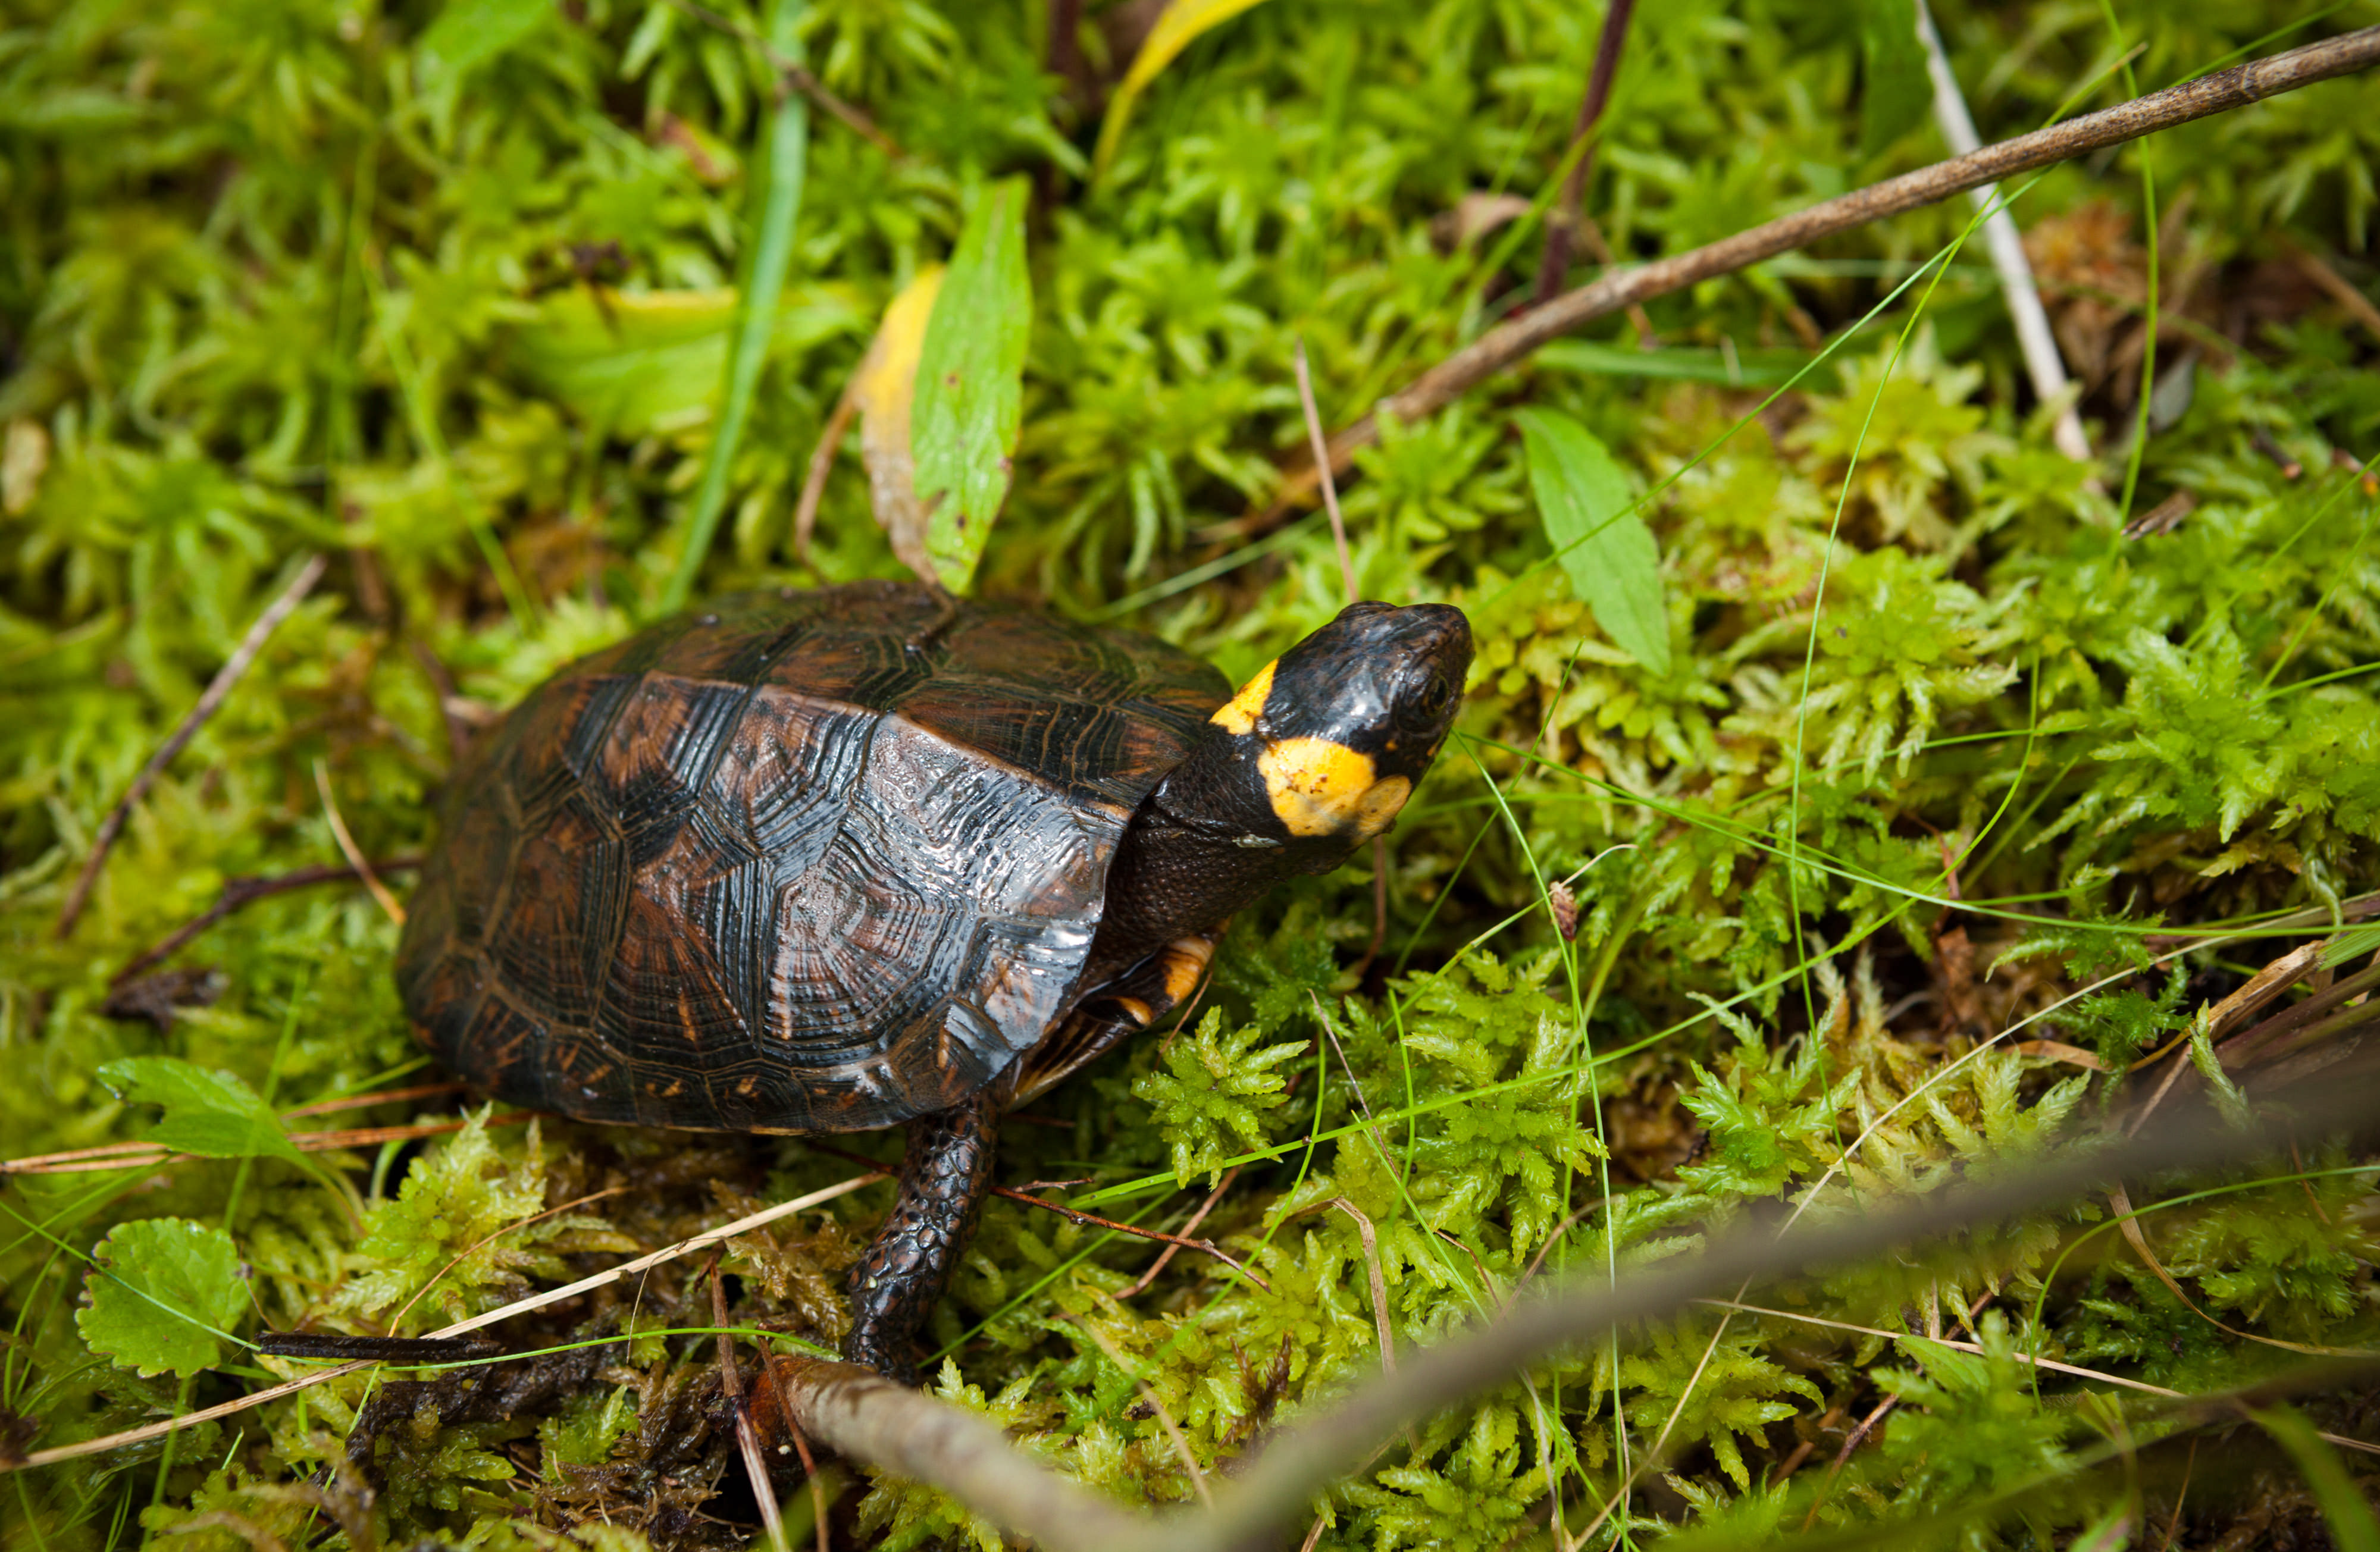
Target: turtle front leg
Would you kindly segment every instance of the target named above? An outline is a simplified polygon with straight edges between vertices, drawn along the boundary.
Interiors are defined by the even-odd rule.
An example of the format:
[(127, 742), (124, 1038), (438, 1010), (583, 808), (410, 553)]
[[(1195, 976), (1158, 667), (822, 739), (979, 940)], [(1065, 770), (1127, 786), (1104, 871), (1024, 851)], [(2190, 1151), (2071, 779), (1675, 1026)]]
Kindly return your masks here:
[(845, 1280), (854, 1323), (843, 1345), (846, 1360), (871, 1367), (900, 1383), (917, 1383), (917, 1333), (945, 1291), (959, 1257), (975, 1233), (992, 1177), (1002, 1095), (997, 1083), (957, 1106), (910, 1121), (896, 1206)]

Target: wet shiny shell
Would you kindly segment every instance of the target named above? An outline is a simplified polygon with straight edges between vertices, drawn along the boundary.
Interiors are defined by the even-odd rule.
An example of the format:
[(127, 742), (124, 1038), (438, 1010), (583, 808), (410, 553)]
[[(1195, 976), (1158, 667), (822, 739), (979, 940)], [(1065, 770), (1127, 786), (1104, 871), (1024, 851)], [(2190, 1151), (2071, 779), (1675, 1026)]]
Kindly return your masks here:
[(935, 636), (937, 605), (918, 589), (867, 585), (729, 597), (565, 668), (477, 742), (456, 779), (398, 952), (399, 989), (421, 1037), (455, 1073), (507, 1101), (596, 1121), (702, 1129), (820, 1133), (876, 1127), (948, 1106), (992, 1079), (1069, 1009), (1100, 911), (1109, 865), (1135, 806), (1185, 753), (1230, 687), (1215, 669), (1148, 637), (1078, 627), (1034, 612), (969, 602)]

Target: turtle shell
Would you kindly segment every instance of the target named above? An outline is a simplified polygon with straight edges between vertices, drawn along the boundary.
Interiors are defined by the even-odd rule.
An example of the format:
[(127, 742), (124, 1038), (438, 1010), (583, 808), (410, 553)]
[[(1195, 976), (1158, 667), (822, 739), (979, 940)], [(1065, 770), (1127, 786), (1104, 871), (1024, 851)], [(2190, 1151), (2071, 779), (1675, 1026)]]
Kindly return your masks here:
[(510, 1102), (596, 1121), (685, 1128), (804, 1133), (869, 1129), (948, 1107), (993, 1079), (1070, 1009), (1101, 911), (1108, 869), (1137, 804), (1188, 751), (1230, 686), (1214, 668), (1148, 637), (1081, 627), (1027, 610), (962, 600), (950, 616), (921, 588), (865, 585), (734, 596), (568, 665), (477, 741), (455, 782), (397, 954), (399, 990), (420, 1036), (456, 1075)]

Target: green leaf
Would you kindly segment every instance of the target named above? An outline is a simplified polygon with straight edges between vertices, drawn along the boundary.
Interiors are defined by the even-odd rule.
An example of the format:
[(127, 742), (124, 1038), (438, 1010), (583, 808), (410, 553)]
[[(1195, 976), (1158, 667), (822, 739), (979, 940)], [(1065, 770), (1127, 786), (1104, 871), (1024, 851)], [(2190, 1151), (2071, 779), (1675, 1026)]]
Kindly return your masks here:
[(457, 77), (496, 57), (525, 41), (555, 9), (554, 0), (453, 0), (418, 41), (418, 54), (445, 77)]
[[(714, 417), (729, 354), (731, 329), (743, 322), (735, 288), (595, 293), (577, 286), (539, 299), (535, 317), (521, 323), (508, 336), (508, 356), (530, 382), (590, 426), (609, 435), (630, 439), (682, 431)], [(829, 338), (859, 330), (866, 322), (850, 288), (838, 284), (793, 287), (780, 297), (765, 347), (771, 358), (789, 358)]]
[(1860, 18), (1864, 80), (1862, 98), (1862, 155), (1874, 156), (1918, 125), (1928, 114), (1932, 94), (1924, 49), (1916, 33), (1915, 0), (1867, 0)]
[(1138, 96), (1172, 59), (1202, 34), (1259, 4), (1261, 0), (1172, 0), (1149, 31), (1109, 103), (1094, 155), (1094, 176), (1103, 172), (1113, 158)]
[[(752, 220), (743, 278), (721, 394), (721, 410), (686, 526), (686, 542), (660, 601), (662, 613), (684, 609), (714, 538), (726, 500), (727, 487), (775, 324), (779, 297), (793, 254), (794, 232), (803, 196), (807, 162), (807, 103), (801, 92), (785, 91), (769, 115), (754, 190), (759, 206)], [(798, 64), (803, 51), (795, 23), (803, 7), (799, 0), (776, 0), (771, 12), (767, 42), (773, 53)]]
[(98, 1268), (88, 1277), (89, 1305), (77, 1311), (77, 1324), (90, 1349), (146, 1377), (168, 1371), (185, 1379), (216, 1364), (224, 1338), (247, 1302), (237, 1247), (224, 1231), (169, 1217), (119, 1224), (93, 1251)]
[(1575, 588), (1613, 642), (1657, 673), (1667, 674), (1670, 666), (1668, 616), (1658, 545), (1649, 528), (1632, 510), (1635, 499), (1626, 475), (1603, 443), (1574, 418), (1556, 411), (1528, 408), (1515, 414), (1526, 445), (1530, 476), (1546, 531)]
[(1033, 306), (1023, 228), (1027, 190), (1022, 178), (995, 184), (972, 210), (939, 292), (922, 345), (912, 407), (911, 442), (917, 497), (927, 518), (926, 551), (943, 587), (965, 593), (1008, 488), (1021, 422), (1021, 380)]
[(2251, 1415), (2294, 1459), (2323, 1512), (2333, 1540), (2341, 1552), (2380, 1552), (2380, 1522), (2334, 1449), (2301, 1414), (2290, 1407), (2282, 1406), (2252, 1412)]
[(276, 1115), (264, 1101), (234, 1074), (170, 1057), (144, 1057), (116, 1061), (99, 1068), (99, 1078), (130, 1102), (163, 1106), (165, 1113), (145, 1140), (179, 1152), (210, 1158), (269, 1157), (311, 1168), (311, 1161), (290, 1142)]

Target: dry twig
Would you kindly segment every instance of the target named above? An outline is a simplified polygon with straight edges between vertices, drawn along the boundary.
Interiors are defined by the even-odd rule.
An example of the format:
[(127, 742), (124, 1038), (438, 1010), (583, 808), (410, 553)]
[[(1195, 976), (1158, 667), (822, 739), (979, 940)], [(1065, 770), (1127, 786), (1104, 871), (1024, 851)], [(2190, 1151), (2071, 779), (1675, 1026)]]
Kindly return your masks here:
[(1346, 600), (1350, 605), (1360, 599), (1359, 584), (1354, 565), (1331, 469), (1326, 456), (1327, 443), (1311, 382), (1307, 356), (1302, 337), (1293, 342), (1294, 373), (1310, 444), (1342, 576)]
[[(355, 867), (343, 865), (313, 867), (267, 878), (237, 878), (226, 881), (219, 897), (209, 909), (137, 956), (111, 978), (110, 986), (119, 986), (166, 959), (216, 924), (254, 901), (305, 888), (361, 878)], [(372, 866), (380, 875), (410, 871), (419, 867), (422, 860), (416, 855), (384, 859)]]
[[(167, 1164), (195, 1161), (202, 1156), (175, 1152), (152, 1143), (129, 1141), (0, 1161), (0, 1174), (52, 1174), (154, 1168)], [(302, 1152), (324, 1152), (410, 1140), (455, 1132), (469, 1124), (468, 1119), (290, 1134), (287, 1140)], [(523, 1123), (535, 1118), (532, 1112), (521, 1111), (492, 1116), (484, 1123), (491, 1127)]]
[[(2380, 59), (2380, 27), (2370, 27), (2207, 76), (1878, 183), (1695, 249), (1600, 278), (1488, 331), (1428, 370), (1330, 440), (1327, 460), (1334, 469), (1345, 469), (1356, 450), (1377, 442), (1381, 414), (1408, 423), (1426, 418), (1549, 341), (1632, 304), (1735, 272), (1840, 232), (1943, 200), (1985, 184), (2369, 67)], [(1271, 527), (1318, 489), (1318, 465), (1308, 463), (1287, 469), (1275, 505), (1233, 525), (1245, 535)]]
[(816, 1440), (889, 1473), (939, 1486), (977, 1512), (1060, 1552), (1111, 1552), (1119, 1547), (1148, 1547), (1161, 1537), (1157, 1523), (1085, 1488), (1013, 1448), (1002, 1431), (987, 1419), (889, 1380), (869, 1368), (796, 1355), (779, 1355), (771, 1359), (772, 1395), (788, 1421)]
[(1127, 1377), (1132, 1379), (1143, 1400), (1167, 1436), (1202, 1502), (1211, 1509), (1213, 1502), (1212, 1492), (1185, 1437), (1152, 1388), (1113, 1341), (1079, 1316), (1072, 1320)]
[(310, 556), (280, 595), (257, 618), (181, 723), (150, 758), (103, 822), (82, 868), (70, 890), (55, 929), (55, 937), (62, 940), (70, 934), (87, 903), (106, 859), (128, 818), (159, 775), (220, 707), (251, 665), (269, 639), (319, 581), (328, 563), (322, 554)]
[[(977, 1511), (1059, 1552), (1127, 1546), (1160, 1552), (1213, 1552), (1273, 1545), (1282, 1526), (1322, 1485), (1359, 1467), (1378, 1441), (1583, 1340), (1664, 1316), (1722, 1290), (1809, 1267), (1841, 1265), (1961, 1229), (2031, 1212), (2113, 1179), (2183, 1168), (2211, 1168), (2250, 1158), (2285, 1140), (2279, 1126), (2239, 1133), (2202, 1119), (2165, 1125), (2150, 1137), (2078, 1139), (2062, 1158), (2036, 1169), (1932, 1194), (1816, 1228), (1751, 1228), (1713, 1240), (1699, 1255), (1651, 1267), (1613, 1286), (1574, 1285), (1542, 1298), (1520, 1301), (1494, 1323), (1421, 1352), (1273, 1441), (1211, 1511), (1156, 1522), (1132, 1515), (1013, 1449), (989, 1422), (850, 1365), (791, 1356), (772, 1361), (775, 1398), (798, 1425), (858, 1460), (948, 1491)], [(2290, 1093), (2294, 1126), (2317, 1128), (2372, 1123), (2368, 1071), (2360, 1085), (2330, 1073), (2317, 1097)]]
[(816, 520), (826, 483), (857, 404), (856, 390), (858, 375), (856, 371), (830, 415), (810, 456), (794, 515), (792, 545), (796, 561), (808, 565)]
[(318, 758), (313, 763), (313, 774), (327, 822), (341, 854), (390, 920), (401, 928), (406, 923), (406, 911), (374, 872), (372, 867), (355, 842), (340, 812), (332, 789), (325, 762)]

